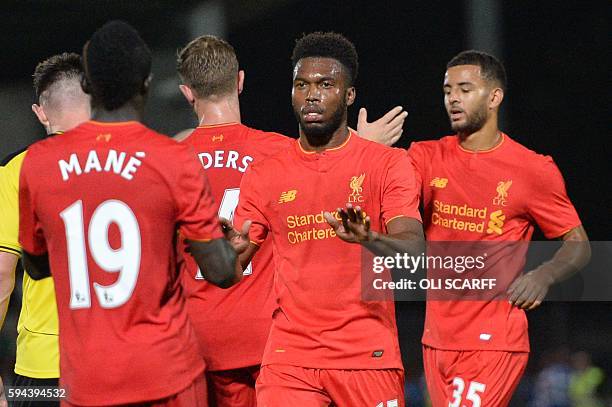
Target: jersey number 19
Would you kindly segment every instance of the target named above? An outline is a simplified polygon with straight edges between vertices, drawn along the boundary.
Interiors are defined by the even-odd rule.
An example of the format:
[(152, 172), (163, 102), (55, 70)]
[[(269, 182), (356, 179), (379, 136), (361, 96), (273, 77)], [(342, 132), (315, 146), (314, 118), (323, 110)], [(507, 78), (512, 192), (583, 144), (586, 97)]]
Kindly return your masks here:
[[(119, 273), (117, 280), (112, 284), (107, 286), (94, 282), (93, 285), (98, 301), (103, 308), (116, 308), (127, 302), (133, 293), (139, 273), (141, 254), (141, 236), (138, 222), (131, 208), (123, 202), (118, 200), (108, 200), (103, 202), (94, 210), (88, 226), (86, 243), (83, 214), (83, 201), (78, 200), (62, 211), (60, 215), (64, 223), (67, 242), (68, 266), (70, 285), (70, 309), (91, 308), (90, 280), (89, 276), (86, 244), (95, 263), (103, 270), (110, 273)], [(108, 233), (109, 227), (112, 223), (116, 224), (119, 230), (121, 238), (121, 246), (117, 249), (112, 248), (108, 239)]]

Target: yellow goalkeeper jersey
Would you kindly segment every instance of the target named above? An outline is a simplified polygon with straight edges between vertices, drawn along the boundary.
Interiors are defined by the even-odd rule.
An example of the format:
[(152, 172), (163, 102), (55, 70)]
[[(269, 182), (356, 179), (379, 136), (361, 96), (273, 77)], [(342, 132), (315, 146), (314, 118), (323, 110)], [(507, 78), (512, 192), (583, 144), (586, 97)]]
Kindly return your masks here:
[[(23, 292), (22, 305), (17, 327), (18, 333), (15, 372), (20, 375), (33, 378), (59, 378), (58, 318), (52, 277), (36, 281), (32, 279), (24, 272), (23, 281)], [(25, 151), (11, 158), (0, 173), (0, 250), (21, 256), (21, 248), (18, 241), (19, 225), (19, 176), (22, 163), (26, 153)]]

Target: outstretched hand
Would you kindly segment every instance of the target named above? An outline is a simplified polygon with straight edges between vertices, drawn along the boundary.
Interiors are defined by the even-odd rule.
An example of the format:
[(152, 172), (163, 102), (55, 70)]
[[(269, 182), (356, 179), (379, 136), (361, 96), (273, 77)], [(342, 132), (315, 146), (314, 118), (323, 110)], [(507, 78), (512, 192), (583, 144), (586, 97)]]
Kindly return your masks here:
[(249, 220), (245, 221), (242, 226), (241, 232), (234, 228), (232, 222), (227, 219), (219, 217), (219, 220), (221, 224), (223, 232), (225, 237), (234, 249), (238, 255), (246, 251), (249, 246), (250, 242), (249, 235), (249, 230), (252, 222)]
[(360, 243), (370, 241), (374, 238), (374, 232), (370, 231), (370, 218), (362, 210), (359, 206), (353, 208), (352, 204), (347, 204), (345, 209), (341, 208), (337, 208), (337, 213), (340, 217), (340, 222), (335, 216), (329, 212), (325, 212), (324, 216), (329, 225), (333, 228), (336, 234), (343, 240), (350, 243)]
[(364, 107), (359, 110), (358, 118), (357, 131), (362, 138), (382, 144), (390, 146), (396, 143), (402, 135), (404, 122), (408, 114), (401, 106), (396, 106), (376, 121), (369, 123), (367, 121), (367, 111)]

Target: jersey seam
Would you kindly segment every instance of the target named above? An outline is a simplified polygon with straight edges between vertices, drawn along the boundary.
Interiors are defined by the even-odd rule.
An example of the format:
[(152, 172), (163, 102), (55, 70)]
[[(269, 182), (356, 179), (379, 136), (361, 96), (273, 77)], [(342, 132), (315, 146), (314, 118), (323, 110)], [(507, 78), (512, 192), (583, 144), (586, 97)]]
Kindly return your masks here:
[(27, 328), (24, 323), (23, 329), (28, 332), (34, 334), (41, 335), (58, 337), (60, 335), (58, 334), (46, 333), (42, 332), (34, 331)]

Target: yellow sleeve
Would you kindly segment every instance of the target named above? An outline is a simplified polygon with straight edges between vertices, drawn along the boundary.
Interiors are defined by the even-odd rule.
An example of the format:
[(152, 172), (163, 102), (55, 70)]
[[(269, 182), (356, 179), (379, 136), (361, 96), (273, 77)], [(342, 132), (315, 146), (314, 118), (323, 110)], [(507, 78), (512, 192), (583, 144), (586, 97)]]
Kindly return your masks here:
[(21, 256), (21, 248), (18, 241), (19, 229), (19, 178), (21, 166), (25, 156), (26, 152), (24, 151), (10, 160), (5, 166), (0, 168), (0, 250)]

